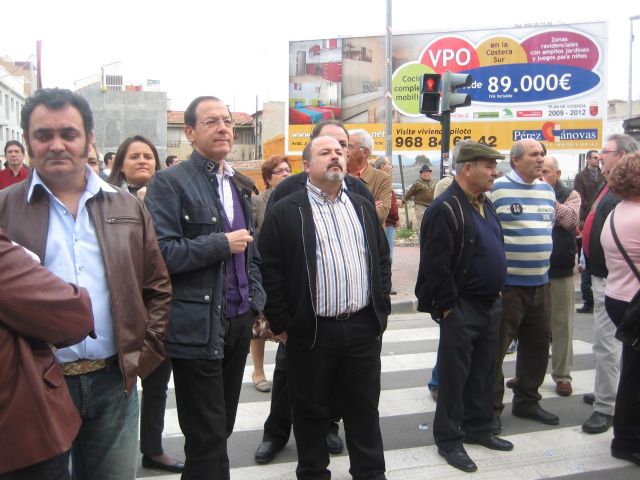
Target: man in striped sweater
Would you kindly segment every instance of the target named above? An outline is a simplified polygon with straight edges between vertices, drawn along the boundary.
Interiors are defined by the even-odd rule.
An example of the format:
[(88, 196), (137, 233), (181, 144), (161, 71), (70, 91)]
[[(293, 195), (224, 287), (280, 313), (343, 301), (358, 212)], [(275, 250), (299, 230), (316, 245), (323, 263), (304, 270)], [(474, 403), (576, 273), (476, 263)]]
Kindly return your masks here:
[(519, 342), (512, 410), (513, 415), (551, 425), (559, 424), (559, 417), (541, 408), (539, 402), (541, 397), (537, 390), (543, 381), (547, 367), (550, 336), (550, 319), (551, 299), (548, 273), (552, 246), (552, 231), (555, 215), (556, 200), (553, 188), (539, 179), (543, 166), (544, 156), (542, 144), (532, 139), (522, 139), (514, 144), (510, 154), (512, 170), (505, 176), (495, 181), (491, 194), (503, 230), (507, 262), (507, 277), (503, 294), (503, 313), (500, 331), (494, 404), (495, 414), (493, 428), (494, 433), (499, 433), (501, 429), (500, 415), (503, 409), (504, 381), (502, 362), (508, 347), (513, 338), (518, 338)]

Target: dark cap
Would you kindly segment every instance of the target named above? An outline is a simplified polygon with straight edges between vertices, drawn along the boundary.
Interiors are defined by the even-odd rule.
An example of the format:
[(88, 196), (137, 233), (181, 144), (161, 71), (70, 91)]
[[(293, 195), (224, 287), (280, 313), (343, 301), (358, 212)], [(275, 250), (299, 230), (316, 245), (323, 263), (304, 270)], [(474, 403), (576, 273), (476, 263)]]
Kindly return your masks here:
[(499, 151), (480, 143), (474, 142), (469, 142), (461, 146), (455, 159), (455, 163), (462, 163), (485, 159), (493, 160), (504, 159), (506, 155), (502, 155)]
[(421, 168), (419, 173), (428, 172), (432, 172), (432, 170), (430, 166), (428, 165), (423, 165)]

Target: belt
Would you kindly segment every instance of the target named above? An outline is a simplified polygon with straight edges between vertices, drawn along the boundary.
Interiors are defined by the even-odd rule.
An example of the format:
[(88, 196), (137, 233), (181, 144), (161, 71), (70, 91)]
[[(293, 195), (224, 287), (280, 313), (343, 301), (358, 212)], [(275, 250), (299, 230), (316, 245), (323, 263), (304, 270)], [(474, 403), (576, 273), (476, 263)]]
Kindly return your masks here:
[(85, 374), (108, 368), (115, 364), (116, 360), (116, 355), (105, 359), (93, 360), (88, 360), (84, 359), (60, 364), (62, 371), (65, 376), (73, 376)]
[(331, 316), (327, 317), (323, 316), (318, 316), (317, 318), (322, 321), (330, 320), (345, 321), (362, 313), (370, 306), (367, 306), (360, 310), (353, 312), (346, 312), (339, 314), (335, 316)]

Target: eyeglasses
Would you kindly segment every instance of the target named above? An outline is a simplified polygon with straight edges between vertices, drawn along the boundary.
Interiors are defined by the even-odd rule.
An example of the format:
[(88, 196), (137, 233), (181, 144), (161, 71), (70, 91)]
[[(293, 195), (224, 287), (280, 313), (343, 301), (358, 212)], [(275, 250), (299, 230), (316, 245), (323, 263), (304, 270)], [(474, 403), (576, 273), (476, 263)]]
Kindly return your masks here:
[(272, 175), (280, 175), (284, 173), (291, 174), (291, 169), (287, 168), (280, 168), (273, 170)]
[(219, 124), (223, 125), (227, 128), (233, 127), (233, 122), (232, 118), (228, 117), (224, 117), (222, 118), (210, 118), (200, 122), (198, 122), (205, 126), (205, 128), (209, 129), (213, 128)]
[(614, 153), (619, 153), (619, 151), (617, 150), (601, 150), (600, 153), (601, 155), (605, 154)]
[(359, 149), (366, 148), (361, 145), (358, 145), (348, 144), (348, 149)]

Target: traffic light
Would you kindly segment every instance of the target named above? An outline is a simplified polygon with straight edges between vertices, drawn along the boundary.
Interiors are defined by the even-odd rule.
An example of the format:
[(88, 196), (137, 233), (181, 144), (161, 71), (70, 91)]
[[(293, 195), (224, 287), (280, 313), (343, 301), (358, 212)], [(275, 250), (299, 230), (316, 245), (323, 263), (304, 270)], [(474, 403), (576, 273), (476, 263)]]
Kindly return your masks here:
[(421, 114), (438, 114), (440, 111), (440, 88), (441, 74), (423, 74), (421, 81), (420, 110)]
[(444, 112), (448, 111), (453, 112), (457, 107), (468, 106), (471, 104), (471, 97), (469, 94), (455, 93), (457, 88), (470, 86), (472, 82), (472, 77), (468, 74), (455, 74), (445, 70), (443, 81), (442, 90), (442, 111)]

